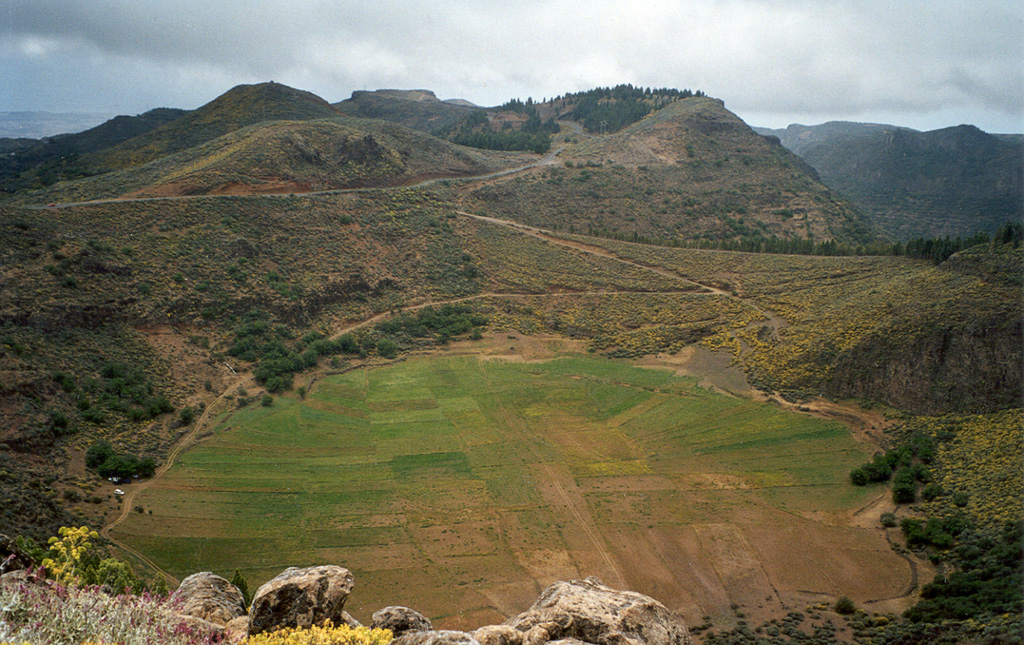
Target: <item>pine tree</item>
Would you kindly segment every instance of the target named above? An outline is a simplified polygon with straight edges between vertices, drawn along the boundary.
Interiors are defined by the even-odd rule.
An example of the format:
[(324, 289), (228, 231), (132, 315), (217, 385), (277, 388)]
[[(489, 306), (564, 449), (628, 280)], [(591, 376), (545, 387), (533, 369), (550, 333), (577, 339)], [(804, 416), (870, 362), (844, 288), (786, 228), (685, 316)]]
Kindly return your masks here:
[(250, 606), (252, 599), (251, 595), (248, 589), (247, 581), (237, 568), (230, 582), (238, 588), (242, 592), (244, 603), (247, 608)]

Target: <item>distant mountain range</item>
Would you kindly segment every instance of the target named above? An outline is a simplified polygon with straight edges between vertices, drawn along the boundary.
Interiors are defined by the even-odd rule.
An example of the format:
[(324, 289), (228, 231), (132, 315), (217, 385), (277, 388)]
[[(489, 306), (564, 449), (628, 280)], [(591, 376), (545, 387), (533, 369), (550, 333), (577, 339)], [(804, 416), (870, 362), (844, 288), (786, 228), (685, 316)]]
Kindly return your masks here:
[(79, 132), (96, 126), (112, 118), (114, 114), (102, 113), (54, 113), (42, 111), (11, 111), (9, 112), (0, 112), (0, 138), (17, 138), (36, 139), (62, 134)]
[(963, 125), (926, 132), (886, 125), (843, 122), (831, 122), (816, 126), (791, 125), (785, 129), (755, 128), (760, 134), (778, 137), (782, 144), (806, 160), (818, 173), (825, 184), (850, 198), (869, 215), (873, 222), (897, 240), (917, 237), (968, 236), (977, 232), (993, 233), (1006, 221), (1024, 221), (1024, 135), (990, 135), (973, 126)]
[[(666, 98), (648, 93), (631, 103), (609, 89), (601, 96), (568, 95), (542, 103), (519, 103), (485, 109), (462, 100), (441, 101), (431, 90), (356, 91), (350, 98), (333, 104), (314, 94), (272, 82), (236, 87), (197, 110), (156, 109), (137, 116), (119, 116), (85, 131), (42, 138), (0, 138), (0, 190), (7, 193), (40, 188), (71, 179), (91, 178), (67, 195), (83, 197), (248, 191), (311, 190), (399, 183), (426, 176), (462, 176), (507, 166), (497, 153), (452, 145), (474, 138), (500, 138), (529, 127), (529, 119), (574, 123), (583, 138), (588, 136), (580, 112), (584, 103), (655, 109), (663, 132), (672, 122), (681, 127), (667, 138), (648, 127), (635, 130), (630, 126), (612, 138), (579, 146), (579, 159), (595, 168), (595, 160), (614, 161), (624, 168), (640, 164), (669, 172), (649, 186), (651, 173), (626, 182), (646, 186), (641, 205), (620, 204), (630, 217), (600, 215), (603, 206), (590, 210), (585, 228), (669, 239), (678, 236), (769, 235), (867, 240), (873, 227), (892, 240), (993, 233), (1007, 221), (1024, 221), (1024, 135), (991, 135), (969, 125), (924, 132), (890, 125), (832, 122), (816, 126), (792, 125), (784, 129), (753, 128), (795, 154), (782, 162), (800, 172), (771, 177), (779, 152), (753, 145), (752, 130), (737, 118), (714, 113), (713, 103), (683, 101), (662, 115)], [(821, 221), (807, 229), (797, 202), (773, 205), (769, 219), (755, 203), (766, 200), (765, 185), (791, 193), (794, 180), (804, 189), (819, 180), (858, 206), (868, 219), (842, 215), (843, 223)], [(621, 200), (621, 192), (588, 190), (580, 199)], [(535, 216), (564, 220), (535, 203), (529, 210)], [(736, 137), (731, 156), (720, 149), (723, 139)], [(818, 197), (804, 203), (839, 204), (838, 197)], [(50, 115), (52, 123), (73, 123), (72, 115)], [(26, 123), (42, 113), (9, 113)], [(511, 204), (482, 192), (480, 198)], [(518, 197), (530, 199), (531, 189)]]

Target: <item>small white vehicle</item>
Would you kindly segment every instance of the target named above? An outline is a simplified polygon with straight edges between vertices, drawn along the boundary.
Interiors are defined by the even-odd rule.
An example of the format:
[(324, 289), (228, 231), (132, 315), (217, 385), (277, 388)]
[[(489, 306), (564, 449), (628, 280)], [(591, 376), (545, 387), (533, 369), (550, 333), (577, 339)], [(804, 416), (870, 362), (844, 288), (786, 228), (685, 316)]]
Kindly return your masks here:
[(115, 495), (123, 495), (125, 494), (123, 490), (119, 489), (115, 489), (114, 492)]

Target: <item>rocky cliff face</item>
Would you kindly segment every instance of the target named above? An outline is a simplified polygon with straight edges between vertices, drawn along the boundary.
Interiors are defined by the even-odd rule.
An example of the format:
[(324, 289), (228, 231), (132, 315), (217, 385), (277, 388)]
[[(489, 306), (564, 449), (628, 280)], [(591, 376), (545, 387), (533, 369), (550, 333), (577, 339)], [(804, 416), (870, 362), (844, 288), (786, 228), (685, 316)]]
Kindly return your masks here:
[(986, 133), (973, 126), (963, 125), (926, 132), (885, 125), (835, 122), (814, 126), (792, 125), (783, 130), (757, 129), (761, 134), (778, 136), (783, 145), (798, 154), (817, 170), (825, 184), (852, 199), (871, 216), (874, 222), (897, 238), (957, 236), (966, 237), (980, 231), (992, 233), (1006, 221), (1020, 221), (1024, 216), (1024, 148), (1019, 141)]
[(1007, 312), (964, 325), (951, 321), (936, 321), (917, 336), (909, 340), (888, 330), (876, 332), (837, 359), (832, 378), (823, 385), (825, 395), (838, 398), (853, 397), (882, 401), (897, 408), (925, 414), (955, 411), (980, 412), (1020, 405), (1022, 388), (1021, 367), (1023, 360), (1021, 342), (1024, 332), (1019, 315)]

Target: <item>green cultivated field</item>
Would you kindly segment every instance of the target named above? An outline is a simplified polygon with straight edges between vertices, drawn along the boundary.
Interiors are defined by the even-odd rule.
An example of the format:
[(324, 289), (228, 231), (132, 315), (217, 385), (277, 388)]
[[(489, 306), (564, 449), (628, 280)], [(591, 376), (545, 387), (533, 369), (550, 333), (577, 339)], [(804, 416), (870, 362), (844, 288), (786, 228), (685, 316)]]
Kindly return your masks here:
[[(414, 358), (386, 367), (355, 371), (318, 381), (304, 401), (279, 396), (272, 407), (245, 408), (222, 420), (212, 437), (183, 455), (174, 467), (136, 500), (146, 509), (118, 528), (116, 534), (178, 577), (206, 569), (228, 576), (240, 568), (252, 589), (288, 566), (336, 563), (354, 570), (357, 588), (347, 607), (361, 621), (388, 603), (412, 606), (450, 626), (475, 624), (526, 608), (541, 587), (556, 579), (592, 575), (657, 596), (679, 609), (705, 612), (755, 593), (729, 577), (743, 569), (705, 543), (726, 528), (757, 559), (782, 568), (772, 583), (785, 588), (786, 550), (833, 542), (834, 555), (891, 565), (883, 539), (819, 519), (866, 503), (877, 492), (848, 485), (847, 472), (870, 457), (842, 425), (703, 390), (690, 380), (601, 358), (567, 357), (540, 363), (490, 361), (464, 356)], [(724, 600), (688, 598), (683, 591), (693, 570), (680, 560), (695, 549), (705, 552), (706, 566), (716, 570)], [(757, 536), (772, 526), (797, 534), (778, 546)], [(792, 584), (813, 590), (816, 578), (810, 573)], [(862, 596), (888, 594), (868, 583)]]

